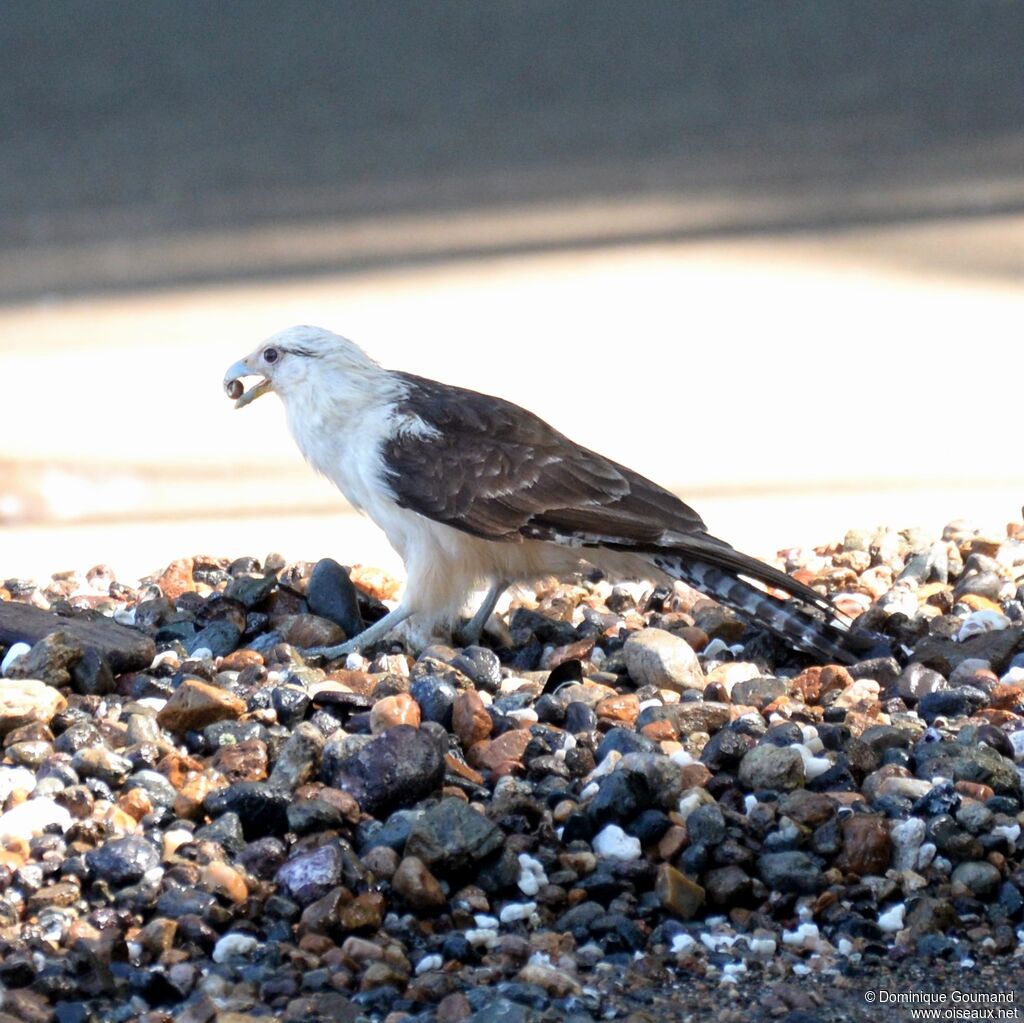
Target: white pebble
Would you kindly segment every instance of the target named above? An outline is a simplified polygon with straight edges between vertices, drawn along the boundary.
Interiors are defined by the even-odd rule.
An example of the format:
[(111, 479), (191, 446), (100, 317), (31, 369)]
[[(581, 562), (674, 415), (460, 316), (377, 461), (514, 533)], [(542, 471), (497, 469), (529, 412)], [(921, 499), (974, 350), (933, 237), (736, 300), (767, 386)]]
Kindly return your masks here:
[(844, 956), (849, 956), (854, 950), (854, 944), (846, 937), (840, 939), (837, 948), (840, 954)]
[(365, 671), (368, 663), (366, 659), (358, 652), (352, 652), (347, 655), (345, 665), (346, 669), (350, 671)]
[(0, 803), (6, 800), (12, 791), (19, 790), (31, 792), (36, 788), (35, 773), (24, 767), (16, 767), (6, 766), (0, 768)]
[(911, 817), (906, 820), (900, 822), (891, 828), (891, 836), (893, 847), (893, 869), (900, 871), (912, 870), (917, 867), (919, 854), (926, 832), (925, 823), (921, 818)]
[(474, 915), (474, 922), (478, 928), (496, 929), (499, 924), (499, 920), (492, 915), (480, 913)]
[(827, 758), (821, 757), (815, 757), (805, 745), (801, 744), (792, 744), (792, 748), (796, 749), (803, 761), (805, 775), (808, 780), (815, 778), (829, 770), (833, 765)]
[(749, 815), (752, 810), (758, 805), (758, 800), (753, 794), (749, 794), (744, 797), (745, 814)]
[(731, 948), (735, 943), (737, 939), (736, 935), (706, 933), (701, 935), (701, 941), (711, 952), (716, 952), (723, 948)]
[(64, 830), (70, 827), (72, 820), (70, 812), (47, 797), (28, 800), (0, 815), (0, 840), (11, 838), (27, 840), (42, 833), (49, 826), (57, 824)]
[(812, 972), (809, 966), (800, 962), (795, 962), (792, 966), (792, 971), (795, 976), (807, 976)]
[(520, 866), (520, 874), (517, 884), (521, 892), (528, 897), (535, 896), (543, 885), (547, 884), (548, 880), (542, 864), (527, 853), (520, 853), (518, 858)]
[(189, 654), (189, 660), (213, 660), (213, 653), (211, 649), (207, 647), (198, 647)]
[(1024, 666), (1013, 666), (1000, 678), (1000, 682), (1004, 684), (1019, 684), (1024, 682)]
[(582, 789), (580, 793), (581, 800), (586, 801), (596, 796), (600, 789), (600, 787), (597, 782), (591, 782)]
[(473, 928), (465, 931), (465, 937), (472, 945), (490, 947), (497, 941), (498, 935), (497, 929), (492, 928)]
[(675, 764), (682, 767), (689, 766), (697, 762), (687, 751), (680, 749), (671, 755), (670, 760)]
[(917, 860), (917, 870), (924, 870), (936, 860), (937, 848), (933, 843), (924, 843), (919, 850)]
[(671, 951), (676, 954), (688, 952), (696, 946), (697, 942), (691, 935), (684, 933), (679, 933), (672, 940), (671, 947)]
[(415, 967), (415, 975), (421, 975), (433, 970), (440, 970), (443, 966), (443, 957), (438, 954), (426, 955)]
[(0, 663), (0, 674), (6, 676), (9, 669), (17, 659), (29, 652), (31, 648), (29, 644), (22, 642), (17, 642), (11, 646)]
[(243, 957), (254, 951), (258, 945), (257, 939), (251, 935), (232, 932), (225, 935), (217, 941), (212, 953), (213, 961), (219, 964), (234, 959)]
[(783, 931), (782, 938), (784, 944), (800, 948), (814, 949), (818, 946), (820, 934), (817, 925), (809, 922), (799, 924), (793, 931)]
[(112, 617), (115, 622), (126, 626), (134, 626), (136, 623), (136, 608), (120, 608), (115, 610)]
[(745, 974), (747, 971), (746, 963), (740, 962), (728, 963), (723, 966), (721, 983), (737, 983), (738, 975)]
[(594, 837), (592, 844), (593, 851), (601, 858), (623, 862), (631, 861), (639, 859), (641, 855), (641, 845), (638, 838), (627, 835), (618, 825), (608, 825)]
[(501, 924), (506, 924), (523, 920), (527, 920), (536, 912), (537, 904), (533, 901), (524, 903), (511, 903), (502, 908), (499, 915)]
[(747, 939), (747, 945), (752, 954), (774, 955), (777, 950), (777, 942), (771, 938), (752, 938)]
[(973, 612), (966, 617), (956, 637), (958, 642), (962, 642), (974, 636), (988, 632), (1004, 630), (1010, 626), (1010, 621), (1005, 615), (993, 610), (982, 610)]
[(904, 903), (899, 903), (892, 907), (887, 911), (879, 915), (878, 920), (878, 926), (884, 931), (888, 933), (895, 933), (903, 929), (906, 907)]

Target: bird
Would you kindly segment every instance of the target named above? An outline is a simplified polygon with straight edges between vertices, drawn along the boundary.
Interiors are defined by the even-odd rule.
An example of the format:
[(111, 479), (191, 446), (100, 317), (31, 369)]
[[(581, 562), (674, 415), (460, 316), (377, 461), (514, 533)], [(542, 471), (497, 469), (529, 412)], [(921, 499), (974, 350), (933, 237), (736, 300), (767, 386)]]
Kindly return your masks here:
[[(507, 400), (383, 367), (354, 342), (323, 328), (301, 325), (276, 333), (226, 371), (223, 388), (241, 409), (272, 390), (282, 401), (290, 431), (305, 460), (382, 529), (406, 567), (406, 583), (397, 607), (345, 643), (305, 651), (331, 660), (370, 647), (413, 617), (426, 629), (454, 621), (472, 594), (486, 589), (486, 595), (460, 635), (465, 644), (477, 643), (504, 590), (550, 575), (566, 578), (582, 570), (597, 569), (613, 580), (683, 581), (812, 657), (832, 663), (853, 664), (857, 645), (848, 620), (824, 596), (776, 568), (743, 553), (709, 533), (700, 515), (669, 491), (628, 468), (570, 440), (539, 417)], [(254, 376), (258, 380), (246, 389), (242, 382)]]

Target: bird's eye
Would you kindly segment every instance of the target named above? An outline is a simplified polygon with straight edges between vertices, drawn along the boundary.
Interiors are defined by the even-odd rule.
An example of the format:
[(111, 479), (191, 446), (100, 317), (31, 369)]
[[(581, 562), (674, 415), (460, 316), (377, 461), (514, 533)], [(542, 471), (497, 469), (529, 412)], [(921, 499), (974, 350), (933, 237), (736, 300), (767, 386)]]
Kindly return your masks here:
[(280, 352), (274, 347), (269, 347), (264, 351), (263, 355), (264, 361), (271, 364), (278, 361)]

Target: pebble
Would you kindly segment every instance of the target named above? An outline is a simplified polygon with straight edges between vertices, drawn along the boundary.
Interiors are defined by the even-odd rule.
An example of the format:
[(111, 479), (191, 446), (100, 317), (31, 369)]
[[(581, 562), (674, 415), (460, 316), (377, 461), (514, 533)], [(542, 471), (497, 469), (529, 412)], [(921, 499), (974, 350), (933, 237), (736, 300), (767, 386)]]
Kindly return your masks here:
[(0, 686), (0, 735), (6, 735), (16, 729), (35, 723), (48, 725), (56, 715), (67, 707), (67, 699), (56, 689), (37, 679), (8, 677)]
[(306, 589), (306, 600), (312, 613), (330, 621), (341, 627), (345, 637), (353, 637), (363, 631), (364, 626), (358, 599), (358, 593), (347, 571), (333, 559), (322, 559), (313, 567)]
[(401, 693), (379, 699), (370, 711), (370, 729), (373, 734), (379, 734), (397, 725), (407, 725), (413, 727), (418, 727), (421, 721), (421, 714), (419, 704), (408, 693)]
[(199, 730), (215, 722), (238, 719), (246, 710), (245, 703), (228, 691), (195, 678), (186, 678), (179, 685), (157, 715), (157, 721), (160, 726), (175, 734)]
[(439, 787), (444, 776), (444, 752), (439, 738), (425, 728), (417, 729), (407, 725), (398, 725), (391, 728), (351, 756), (343, 759), (333, 768), (328, 783), (351, 794), (364, 812), (375, 814), (414, 803)]
[(548, 879), (542, 863), (527, 853), (520, 853), (518, 857), (520, 868), (520, 873), (517, 883), (518, 888), (524, 895), (532, 897), (538, 894), (542, 887), (548, 884)]
[(93, 875), (114, 885), (124, 885), (136, 882), (160, 863), (160, 853), (152, 844), (143, 838), (134, 835), (107, 842), (101, 846), (86, 853), (86, 862)]
[(888, 824), (883, 818), (865, 814), (848, 816), (841, 823), (842, 846), (835, 863), (837, 869), (860, 876), (881, 875), (888, 869), (891, 857), (891, 839)]
[(26, 842), (33, 837), (41, 834), (52, 827), (58, 827), (63, 831), (71, 826), (72, 818), (68, 810), (50, 798), (37, 797), (18, 804), (0, 815), (0, 841), (15, 840)]
[(259, 944), (256, 938), (248, 934), (236, 933), (229, 933), (219, 939), (213, 949), (211, 956), (214, 962), (219, 964), (246, 957), (255, 951)]
[(14, 663), (17, 659), (30, 652), (31, 646), (27, 643), (19, 642), (11, 645), (0, 662), (0, 675), (7, 676), (8, 670)]
[(981, 899), (988, 899), (993, 897), (998, 890), (1002, 879), (1000, 872), (993, 864), (985, 861), (970, 861), (957, 864), (952, 873), (951, 878), (954, 883), (963, 885), (975, 896)]
[(705, 889), (684, 874), (667, 863), (659, 865), (655, 886), (655, 891), (660, 902), (667, 911), (683, 919), (692, 919), (705, 903)]
[(424, 862), (417, 856), (411, 855), (403, 857), (391, 879), (392, 888), (411, 909), (420, 912), (436, 911), (445, 906), (447, 900), (444, 888)]
[[(7, 763), (0, 766), (0, 923), (4, 932), (5, 1011), (27, 998), (65, 1023), (64, 963), (100, 948), (98, 936), (124, 942), (130, 960), (87, 999), (99, 1019), (161, 1023), (168, 1004), (186, 1023), (231, 1023), (239, 1013), (298, 1019), (504, 1018), (674, 1018), (681, 998), (724, 1023), (756, 1013), (825, 1012), (825, 1002), (778, 1001), (779, 984), (824, 1000), (843, 990), (844, 970), (931, 969), (943, 954), (1001, 968), (1021, 929), (1024, 729), (1024, 625), (999, 571), (983, 561), (1000, 549), (963, 528), (940, 544), (887, 530), (849, 550), (786, 554), (803, 579), (842, 600), (892, 640), (893, 655), (848, 666), (810, 666), (683, 587), (654, 595), (593, 580), (540, 584), (533, 595), (504, 602), (483, 647), (372, 650), (323, 667), (304, 664), (293, 642), (362, 626), (331, 610), (331, 585), (350, 579), (349, 610), (374, 609), (382, 579), (330, 563), (286, 565), (283, 560), (187, 558), (153, 581), (125, 588), (103, 575), (104, 608), (151, 648), (131, 669), (106, 647), (108, 675), (78, 639), (76, 620), (39, 613), (73, 637), (28, 645), (45, 677), (6, 679), (0, 694), (29, 695), (2, 728)], [(44, 600), (73, 600), (82, 580), (53, 579)], [(33, 591), (8, 585), (0, 601), (0, 638), (11, 606)], [(1008, 624), (961, 637), (965, 624), (996, 612)], [(155, 659), (154, 637), (170, 648)], [(19, 942), (33, 950), (22, 968)]]
[(605, 826), (594, 838), (592, 844), (595, 854), (604, 859), (627, 862), (639, 859), (642, 850), (638, 839), (625, 833), (619, 826), (613, 824)]
[(743, 787), (753, 791), (763, 790), (788, 791), (803, 787), (806, 780), (804, 759), (796, 749), (768, 744), (755, 747), (745, 754), (739, 764), (738, 779)]
[(638, 686), (651, 686), (676, 692), (683, 692), (687, 690), (703, 690), (705, 683), (704, 672), (697, 655), (685, 640), (667, 631), (654, 628), (648, 628), (631, 634), (623, 648), (623, 655), (627, 671)]
[(1007, 629), (1011, 624), (1010, 619), (998, 611), (990, 610), (981, 610), (973, 612), (965, 618), (957, 634), (957, 641), (962, 643), (972, 637), (985, 633)]

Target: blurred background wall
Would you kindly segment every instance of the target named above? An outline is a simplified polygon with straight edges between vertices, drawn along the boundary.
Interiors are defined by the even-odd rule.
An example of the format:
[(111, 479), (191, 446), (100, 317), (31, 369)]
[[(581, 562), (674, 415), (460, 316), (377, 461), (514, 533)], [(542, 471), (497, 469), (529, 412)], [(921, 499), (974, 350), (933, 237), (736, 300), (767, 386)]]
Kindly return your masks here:
[(997, 528), (1020, 515), (1024, 484), (1020, 437), (1024, 294), (1024, 5), (1013, 0), (793, 0), (786, 3), (534, 0), (166, 2), (7, 0), (0, 31), (0, 579), (108, 562), (135, 576), (185, 554), (283, 553), (394, 565), (389, 549), (299, 462), (272, 399), (235, 414), (219, 389), (224, 367), (291, 322), (321, 323), (358, 340), (386, 363), (506, 396), (532, 408), (572, 435), (672, 487), (695, 504), (715, 531), (756, 553), (837, 538), (849, 526), (941, 524), (962, 515)]

